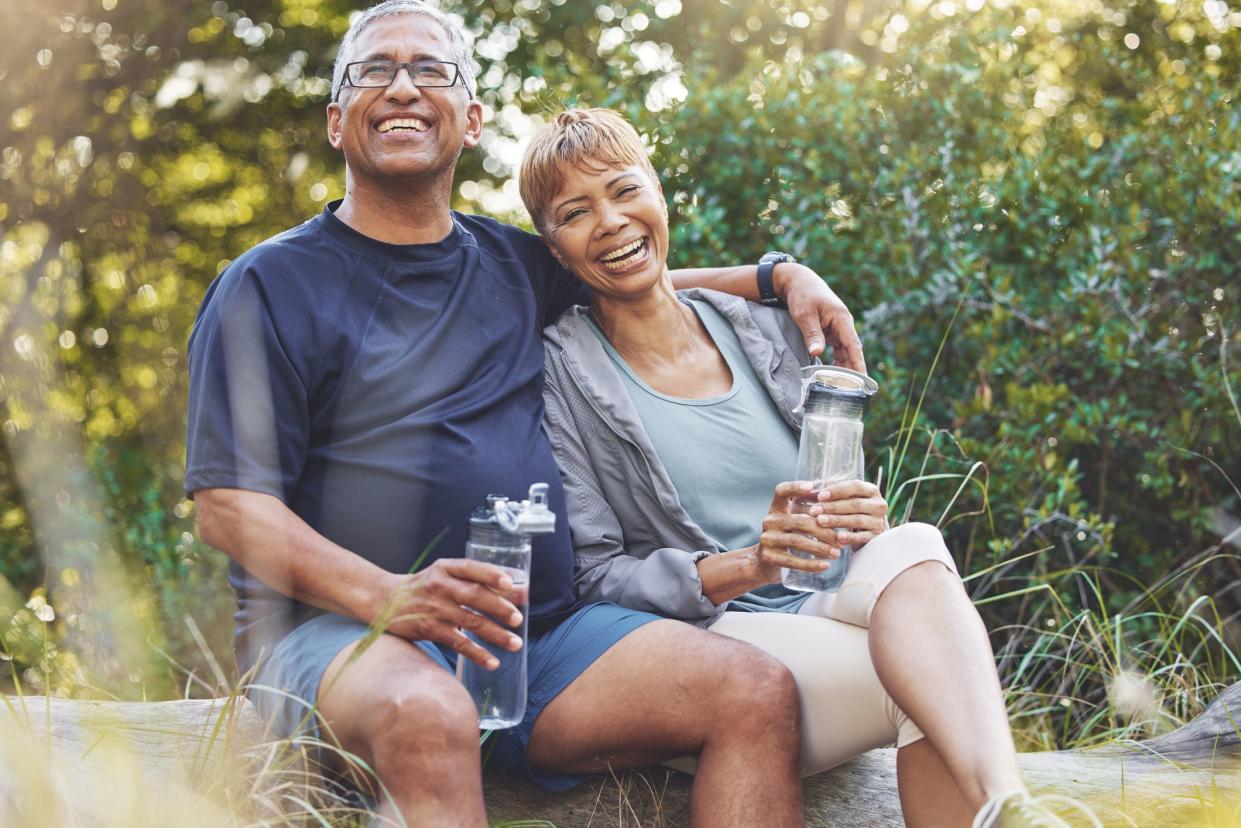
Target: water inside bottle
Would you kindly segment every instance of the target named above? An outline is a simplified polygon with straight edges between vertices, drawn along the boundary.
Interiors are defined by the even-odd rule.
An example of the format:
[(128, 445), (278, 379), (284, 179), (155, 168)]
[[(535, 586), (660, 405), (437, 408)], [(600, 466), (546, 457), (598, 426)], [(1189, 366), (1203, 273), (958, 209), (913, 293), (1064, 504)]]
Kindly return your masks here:
[[(524, 648), (528, 641), (528, 607), (529, 583), (523, 567), (505, 566), (498, 562), (514, 550), (495, 548), (488, 551), (488, 562), (501, 566), (513, 580), (514, 585), (507, 597), (521, 613), (523, 620), (517, 627), (505, 627), (519, 636), (523, 642), (523, 648), (515, 652), (488, 642), (466, 630), (465, 634), (498, 660), (499, 665), (496, 670), (489, 670), (462, 656), (458, 657), (457, 676), (475, 701), (479, 712), (479, 724), (482, 729), (501, 729), (516, 726), (524, 716), (527, 700), (527, 660)], [(516, 550), (515, 555), (529, 554)]]
[[(837, 591), (847, 572), (852, 547), (842, 547), (840, 556), (834, 560), (828, 568), (820, 572), (813, 572), (787, 568), (782, 569), (781, 582), (787, 588), (797, 591), (811, 592), (820, 591)], [(795, 499), (791, 505), (791, 512), (795, 514), (807, 514), (811, 506), (817, 502), (817, 492), (805, 497)], [(816, 560), (816, 555), (789, 547), (788, 552), (793, 556), (807, 560)]]

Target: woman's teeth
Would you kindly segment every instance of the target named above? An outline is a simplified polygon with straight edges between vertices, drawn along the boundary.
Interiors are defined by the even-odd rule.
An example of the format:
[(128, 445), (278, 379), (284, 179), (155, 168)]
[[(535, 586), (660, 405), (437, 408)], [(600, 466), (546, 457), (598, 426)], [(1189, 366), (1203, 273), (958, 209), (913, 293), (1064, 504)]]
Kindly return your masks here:
[(621, 270), (646, 249), (646, 238), (641, 238), (609, 254), (607, 258), (600, 258), (601, 263), (610, 270)]

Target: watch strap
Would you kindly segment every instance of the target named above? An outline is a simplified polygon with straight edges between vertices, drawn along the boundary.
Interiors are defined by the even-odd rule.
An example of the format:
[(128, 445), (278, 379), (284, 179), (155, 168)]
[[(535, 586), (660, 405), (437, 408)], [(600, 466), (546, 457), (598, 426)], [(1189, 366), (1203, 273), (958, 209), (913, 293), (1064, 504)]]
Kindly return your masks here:
[(768, 260), (759, 262), (757, 266), (757, 280), (760, 300), (761, 304), (769, 306), (779, 304), (780, 301), (774, 290), (773, 279), (774, 267), (777, 262)]
[(775, 264), (797, 261), (794, 257), (786, 253), (776, 252), (768, 252), (760, 258), (757, 267), (757, 279), (760, 303), (764, 305), (784, 308), (786, 304), (776, 295), (773, 279)]

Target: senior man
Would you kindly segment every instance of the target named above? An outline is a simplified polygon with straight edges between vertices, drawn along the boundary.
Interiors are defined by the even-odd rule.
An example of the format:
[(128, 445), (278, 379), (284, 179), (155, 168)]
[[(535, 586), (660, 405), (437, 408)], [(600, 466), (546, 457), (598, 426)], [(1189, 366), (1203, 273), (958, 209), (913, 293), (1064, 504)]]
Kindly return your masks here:
[[(572, 558), (559, 475), (541, 425), (543, 362), (540, 330), (578, 297), (577, 282), (554, 261), (539, 238), (489, 219), (450, 211), (454, 170), (460, 152), (479, 143), (483, 108), (474, 98), (472, 60), (463, 32), (437, 10), (409, 0), (390, 0), (359, 15), (341, 42), (327, 114), (328, 139), (346, 162), (346, 196), (318, 216), (247, 251), (209, 288), (190, 339), (190, 390), (186, 488), (196, 500), (200, 536), (232, 558), (230, 577), (239, 599), (236, 651), (240, 668), (254, 676), (249, 695), (285, 734), (316, 733), (366, 762), (384, 786), (384, 808), (414, 825), (485, 826), (476, 710), (452, 671), (456, 653), (488, 667), (495, 662), (462, 628), (497, 646), (520, 646), (510, 629), (522, 616), (504, 596), (511, 583), (500, 569), (460, 558), (469, 512), (491, 492), (519, 496), (534, 482), (549, 482), (558, 531), (534, 542), (529, 617), (530, 703), (523, 723), (494, 735), (493, 761), (550, 789), (569, 788), (582, 774), (694, 754), (699, 757), (692, 807), (694, 824), (801, 824), (796, 690), (786, 669), (757, 650), (686, 625), (609, 604), (581, 605), (572, 596)], [(850, 364), (861, 368), (861, 353), (846, 309), (813, 273), (793, 263), (775, 270), (775, 288), (803, 316), (809, 344), (821, 351), (823, 330)], [(758, 298), (754, 266), (678, 273), (678, 285), (700, 284)], [(383, 628), (377, 639), (365, 636), (371, 623)]]

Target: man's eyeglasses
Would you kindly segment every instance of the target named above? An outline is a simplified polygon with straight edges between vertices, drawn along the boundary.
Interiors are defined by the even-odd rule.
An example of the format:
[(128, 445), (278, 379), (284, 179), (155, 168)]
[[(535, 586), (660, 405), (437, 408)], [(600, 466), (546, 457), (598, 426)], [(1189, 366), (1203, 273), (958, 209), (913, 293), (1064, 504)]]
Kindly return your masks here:
[[(342, 86), (346, 83), (358, 88), (385, 88), (391, 84), (401, 69), (406, 69), (413, 84), (420, 88), (434, 88), (453, 87), (462, 77), (457, 63), (435, 60), (422, 60), (410, 62), (402, 62), (380, 59), (353, 62), (346, 65)], [(340, 88), (335, 94), (339, 98)]]

